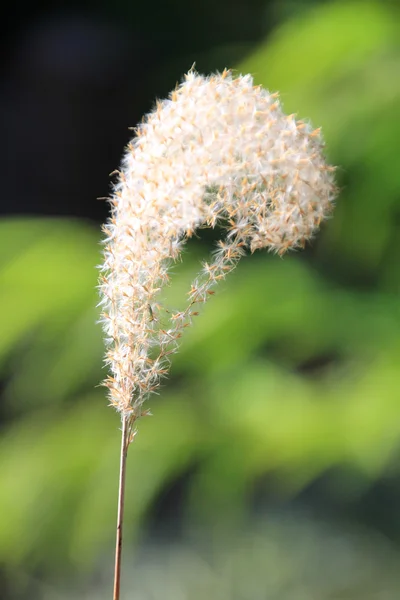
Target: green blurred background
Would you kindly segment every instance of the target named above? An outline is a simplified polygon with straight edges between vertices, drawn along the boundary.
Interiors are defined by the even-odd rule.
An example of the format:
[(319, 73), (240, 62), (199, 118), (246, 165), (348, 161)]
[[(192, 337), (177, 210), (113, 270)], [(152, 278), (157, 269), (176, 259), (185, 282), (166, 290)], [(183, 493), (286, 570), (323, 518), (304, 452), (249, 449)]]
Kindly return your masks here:
[[(129, 454), (122, 598), (138, 600), (394, 600), (400, 597), (400, 146), (400, 5), (389, 1), (246, 0), (155, 3), (103, 2), (61, 6), (47, 2), (13, 13), (4, 37), (0, 119), (6, 143), (0, 152), (3, 169), (0, 229), (0, 595), (7, 600), (107, 599), (111, 597), (119, 446), (119, 421), (98, 384), (104, 378), (102, 333), (97, 323), (96, 265), (101, 261), (100, 224), (107, 218), (107, 203), (95, 199), (110, 193), (110, 172), (118, 166), (129, 131), (159, 96), (163, 98), (193, 63), (201, 73), (229, 67), (254, 74), (255, 81), (280, 94), (285, 110), (322, 126), (329, 161), (336, 165), (340, 192), (334, 215), (305, 251), (280, 258), (262, 252), (246, 258), (219, 289), (185, 338), (160, 395), (148, 403), (155, 417), (143, 419)], [(201, 259), (207, 255), (220, 233), (208, 232), (189, 244), (183, 263), (176, 268), (168, 302), (178, 306)]]

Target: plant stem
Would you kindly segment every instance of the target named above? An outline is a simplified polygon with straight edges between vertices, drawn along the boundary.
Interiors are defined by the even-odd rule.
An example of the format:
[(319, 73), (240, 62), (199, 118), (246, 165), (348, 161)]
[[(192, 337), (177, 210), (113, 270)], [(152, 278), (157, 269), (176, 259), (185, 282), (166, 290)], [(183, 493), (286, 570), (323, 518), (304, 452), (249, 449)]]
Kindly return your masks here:
[(122, 417), (122, 424), (121, 448), (120, 459), (119, 489), (118, 496), (118, 510), (116, 536), (115, 564), (114, 577), (114, 585), (113, 600), (119, 600), (120, 596), (121, 557), (122, 553), (122, 539), (123, 529), (124, 507), (126, 468), (126, 464), (129, 441), (129, 417)]

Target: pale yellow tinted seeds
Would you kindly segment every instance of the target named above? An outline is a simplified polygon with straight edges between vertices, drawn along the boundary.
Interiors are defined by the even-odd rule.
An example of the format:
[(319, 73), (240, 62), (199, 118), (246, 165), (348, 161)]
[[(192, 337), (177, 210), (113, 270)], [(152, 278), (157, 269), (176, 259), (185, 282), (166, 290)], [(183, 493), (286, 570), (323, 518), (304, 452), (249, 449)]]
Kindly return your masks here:
[[(111, 404), (124, 415), (141, 416), (143, 403), (151, 392), (156, 391), (161, 377), (167, 373), (170, 355), (176, 351), (183, 330), (197, 313), (193, 305), (203, 302), (211, 295), (211, 287), (235, 267), (245, 249), (267, 248), (280, 254), (291, 248), (302, 247), (330, 212), (336, 191), (333, 178), (333, 168), (325, 164), (320, 130), (283, 113), (277, 94), (254, 85), (249, 75), (233, 78), (229, 71), (210, 77), (203, 77), (192, 71), (167, 100), (157, 102), (155, 109), (136, 130), (136, 136), (127, 147), (117, 185), (111, 201), (112, 216), (104, 229), (106, 240), (100, 285), (103, 309), (103, 324), (109, 348), (106, 358), (111, 376), (106, 380)], [(199, 226), (226, 225), (226, 240), (220, 243), (211, 264), (205, 264), (188, 295), (188, 306), (185, 311), (171, 314), (159, 303), (160, 288), (168, 283), (168, 271), (171, 261), (179, 258), (182, 244)]]

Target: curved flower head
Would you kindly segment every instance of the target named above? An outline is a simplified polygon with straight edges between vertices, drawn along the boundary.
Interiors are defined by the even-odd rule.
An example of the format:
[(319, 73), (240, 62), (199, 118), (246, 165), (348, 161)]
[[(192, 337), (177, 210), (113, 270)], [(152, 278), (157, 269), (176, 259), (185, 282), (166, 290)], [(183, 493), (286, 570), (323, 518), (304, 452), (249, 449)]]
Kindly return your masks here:
[[(142, 405), (151, 392), (157, 390), (161, 377), (167, 373), (170, 355), (177, 350), (182, 331), (197, 313), (195, 305), (205, 301), (212, 292), (211, 287), (233, 269), (246, 249), (266, 248), (282, 254), (288, 249), (303, 246), (330, 212), (336, 191), (333, 178), (333, 169), (324, 161), (321, 134), (307, 123), (283, 114), (278, 95), (254, 85), (250, 75), (233, 78), (229, 71), (206, 78), (190, 70), (183, 83), (166, 100), (159, 102), (136, 131), (136, 135), (127, 148), (111, 202), (113, 214), (104, 228), (107, 237), (100, 287), (104, 307), (103, 322), (109, 348), (106, 359), (112, 371), (105, 385), (109, 388), (110, 402), (124, 415), (137, 419), (142, 413)], [(205, 263), (190, 291), (186, 310), (170, 315), (158, 299), (161, 288), (168, 283), (168, 268), (179, 256), (184, 242), (198, 228), (217, 224), (226, 226), (226, 239), (220, 242), (211, 264)]]

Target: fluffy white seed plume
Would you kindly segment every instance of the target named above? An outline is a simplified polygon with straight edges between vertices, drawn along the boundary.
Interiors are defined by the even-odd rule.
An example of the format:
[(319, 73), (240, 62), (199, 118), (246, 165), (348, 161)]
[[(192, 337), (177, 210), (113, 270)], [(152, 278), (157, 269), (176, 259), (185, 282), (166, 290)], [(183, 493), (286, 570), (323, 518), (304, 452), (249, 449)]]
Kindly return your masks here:
[[(214, 284), (234, 268), (245, 249), (267, 248), (282, 254), (288, 249), (304, 245), (330, 211), (335, 194), (333, 167), (327, 166), (322, 153), (323, 145), (319, 130), (313, 130), (310, 125), (283, 113), (277, 95), (254, 85), (250, 75), (233, 78), (229, 71), (206, 78), (191, 71), (168, 99), (160, 102), (137, 129), (136, 136), (128, 146), (111, 203), (112, 215), (104, 229), (107, 237), (100, 286), (104, 309), (103, 321), (108, 347), (107, 360), (111, 373), (105, 384), (109, 389), (110, 402), (124, 416), (134, 421), (141, 415), (143, 402), (158, 386), (169, 365), (169, 357), (177, 348), (182, 329), (190, 323), (196, 304), (206, 301)], [(168, 283), (169, 264), (180, 256), (182, 244), (200, 226), (213, 226), (224, 223), (227, 230), (226, 240), (220, 242), (211, 264), (206, 263), (190, 291), (187, 309), (175, 314), (168, 313), (159, 301), (159, 290)]]

